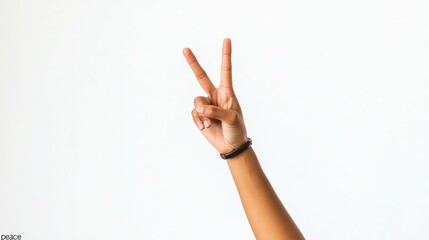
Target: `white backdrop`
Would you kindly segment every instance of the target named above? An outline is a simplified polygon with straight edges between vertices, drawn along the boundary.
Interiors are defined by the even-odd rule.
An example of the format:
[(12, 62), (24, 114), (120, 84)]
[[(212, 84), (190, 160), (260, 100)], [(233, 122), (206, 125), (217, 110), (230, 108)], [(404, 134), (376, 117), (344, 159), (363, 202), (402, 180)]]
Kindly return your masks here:
[(429, 191), (428, 171), (429, 167), (429, 4), (428, 0), (276, 1), (130, 1), (81, 0), (77, 1), (0, 1), (0, 234), (21, 234), (23, 239), (254, 239), (227, 166), (201, 134), (191, 118), (194, 97), (204, 94), (182, 54), (183, 47), (190, 47), (215, 83), (219, 82), (222, 41), (226, 36), (232, 39), (234, 86), (243, 111), (249, 137), (266, 173), (284, 204), (308, 239), (428, 239)]

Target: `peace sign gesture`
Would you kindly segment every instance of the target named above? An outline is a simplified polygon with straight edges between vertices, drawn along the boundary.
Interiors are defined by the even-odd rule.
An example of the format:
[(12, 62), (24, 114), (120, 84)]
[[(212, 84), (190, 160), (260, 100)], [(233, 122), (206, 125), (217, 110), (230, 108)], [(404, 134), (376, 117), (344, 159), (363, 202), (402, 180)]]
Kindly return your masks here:
[(227, 37), (223, 42), (221, 69), (221, 76), (220, 85), (216, 88), (204, 70), (200, 65), (190, 48), (183, 48), (183, 53), (185, 57), (203, 90), (207, 93), (207, 97), (199, 96), (194, 99), (194, 103), (195, 107), (192, 111), (192, 116), (195, 123), (209, 142), (222, 154), (227, 153), (235, 149), (247, 141), (247, 134), (241, 109), (233, 89), (232, 80), (231, 47), (231, 40)]

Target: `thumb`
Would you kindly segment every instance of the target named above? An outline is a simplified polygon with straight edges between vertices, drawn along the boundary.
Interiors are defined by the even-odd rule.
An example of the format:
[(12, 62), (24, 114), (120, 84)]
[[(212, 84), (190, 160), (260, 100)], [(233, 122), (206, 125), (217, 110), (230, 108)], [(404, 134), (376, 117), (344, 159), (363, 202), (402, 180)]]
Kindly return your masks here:
[(220, 121), (233, 125), (237, 121), (239, 113), (236, 111), (215, 106), (211, 105), (201, 105), (195, 108), (195, 110), (200, 114), (204, 116), (220, 120)]

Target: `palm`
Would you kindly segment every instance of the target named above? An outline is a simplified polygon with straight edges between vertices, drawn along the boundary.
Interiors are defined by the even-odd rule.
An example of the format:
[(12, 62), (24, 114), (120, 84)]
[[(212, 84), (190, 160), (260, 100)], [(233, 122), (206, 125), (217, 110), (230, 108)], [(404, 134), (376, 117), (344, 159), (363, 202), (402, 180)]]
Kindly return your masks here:
[(209, 127), (205, 128), (202, 132), (206, 139), (221, 153), (229, 152), (239, 146), (247, 138), (241, 109), (238, 101), (235, 95), (232, 85), (231, 60), (231, 45), (229, 39), (225, 39), (223, 49), (221, 79), (220, 86), (216, 88), (200, 65), (193, 54), (190, 50), (184, 49), (184, 54), (194, 73), (203, 89), (207, 92), (208, 97), (197, 97), (195, 100), (195, 105), (210, 105), (225, 109), (232, 110), (238, 113), (236, 121), (232, 124), (227, 122), (212, 118), (208, 119), (211, 123)]

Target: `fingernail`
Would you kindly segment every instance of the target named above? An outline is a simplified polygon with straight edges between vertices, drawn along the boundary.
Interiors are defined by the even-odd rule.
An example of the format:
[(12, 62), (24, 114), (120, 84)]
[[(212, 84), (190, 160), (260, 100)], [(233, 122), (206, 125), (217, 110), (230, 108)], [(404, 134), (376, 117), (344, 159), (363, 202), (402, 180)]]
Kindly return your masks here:
[(202, 113), (203, 109), (203, 107), (196, 107), (196, 111), (199, 113)]
[(198, 121), (197, 124), (201, 131), (204, 127), (202, 123)]
[(204, 123), (205, 127), (209, 127), (209, 123), (208, 120), (205, 120)]

